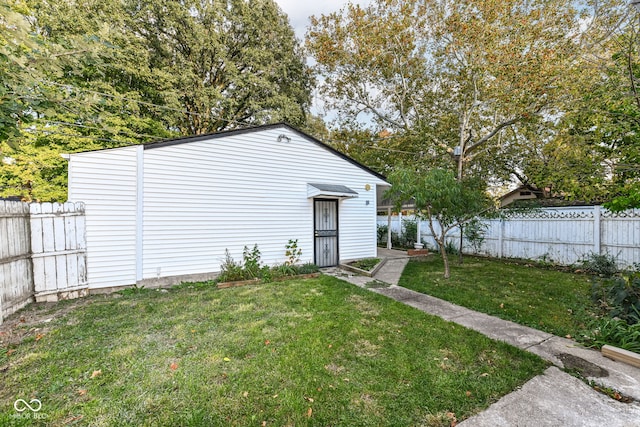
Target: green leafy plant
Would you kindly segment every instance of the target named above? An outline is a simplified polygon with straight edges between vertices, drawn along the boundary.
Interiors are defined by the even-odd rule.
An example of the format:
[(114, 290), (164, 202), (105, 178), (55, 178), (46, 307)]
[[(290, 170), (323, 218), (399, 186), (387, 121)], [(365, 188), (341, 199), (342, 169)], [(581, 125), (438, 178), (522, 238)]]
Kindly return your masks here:
[(387, 225), (377, 225), (377, 240), (378, 246), (386, 246), (387, 242), (388, 234), (389, 229)]
[(302, 254), (302, 250), (298, 246), (298, 239), (290, 239), (285, 246), (285, 256), (287, 257), (287, 261), (285, 261), (285, 265), (291, 266), (296, 265), (300, 260)]
[(630, 272), (615, 277), (607, 278), (595, 277), (592, 283), (592, 299), (606, 315), (612, 318), (618, 318), (630, 325), (640, 323), (640, 272)]
[(456, 255), (459, 253), (459, 249), (456, 245), (452, 240), (447, 240), (445, 244), (445, 250), (447, 254), (452, 255)]
[(380, 262), (380, 258), (365, 258), (363, 259), (351, 262), (350, 265), (357, 268), (362, 269), (360, 270), (370, 271)]
[(300, 265), (298, 268), (298, 274), (310, 274), (319, 272), (319, 268), (316, 264), (312, 263), (307, 263)]
[(225, 259), (220, 266), (220, 273), (218, 277), (218, 281), (222, 282), (244, 280), (244, 273), (242, 264), (235, 261), (231, 255), (228, 249), (225, 249)]
[(618, 273), (619, 271), (615, 257), (609, 253), (603, 254), (590, 253), (585, 259), (581, 261), (581, 266), (586, 272), (606, 277), (610, 277)]
[(599, 348), (605, 345), (611, 345), (638, 353), (640, 353), (640, 323), (636, 323), (632, 325), (627, 324), (624, 320), (617, 318), (602, 317), (592, 320), (589, 324), (587, 330), (583, 335), (584, 343), (589, 346)]
[(298, 274), (298, 269), (296, 265), (290, 265), (286, 263), (274, 267), (272, 270), (276, 278), (277, 277), (293, 276)]
[(466, 223), (463, 228), (463, 235), (471, 245), (475, 253), (479, 252), (483, 243), (485, 239), (485, 235), (488, 228), (487, 224), (475, 218)]
[(247, 246), (244, 247), (243, 252), (243, 270), (245, 279), (251, 279), (255, 278), (260, 277), (262, 271), (261, 268), (261, 253), (259, 249), (257, 244), (254, 244), (254, 248), (250, 250)]
[(144, 286), (139, 286), (135, 283), (133, 286), (123, 289), (117, 292), (119, 294), (125, 296), (134, 295), (138, 295), (142, 293), (142, 292), (146, 290)]
[(401, 246), (405, 248), (413, 248), (416, 241), (417, 231), (417, 224), (415, 220), (404, 220), (402, 225), (403, 225), (402, 235), (400, 236), (401, 242)]

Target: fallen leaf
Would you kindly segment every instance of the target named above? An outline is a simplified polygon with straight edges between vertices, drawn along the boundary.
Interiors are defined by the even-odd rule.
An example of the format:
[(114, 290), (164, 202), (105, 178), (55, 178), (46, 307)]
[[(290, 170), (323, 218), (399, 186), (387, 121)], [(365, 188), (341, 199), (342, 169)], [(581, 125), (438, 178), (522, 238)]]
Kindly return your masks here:
[(15, 352), (17, 350), (13, 349), (9, 349), (8, 351), (7, 349), (6, 355), (9, 356)]
[(500, 306), (501, 309), (505, 308), (504, 307), (504, 303), (501, 303)]
[(307, 412), (306, 414), (307, 418), (311, 418), (313, 410), (312, 412), (312, 408), (308, 408)]
[(571, 339), (572, 337), (572, 336), (568, 334), (565, 336), (567, 339)]
[(195, 333), (196, 331), (197, 330), (193, 329), (192, 328), (191, 333)]
[(265, 340), (264, 344), (266, 345), (270, 345), (270, 341), (269, 340)]
[(615, 400), (621, 400), (622, 398), (622, 397), (619, 392), (614, 392), (613, 396)]
[(309, 402), (313, 403), (314, 401), (314, 399), (310, 397), (306, 397), (305, 395), (304, 399)]
[(36, 341), (38, 341), (44, 337), (44, 334), (37, 334), (35, 338)]
[(266, 427), (267, 423), (266, 421), (263, 421), (261, 425), (261, 427)]
[(455, 427), (457, 424), (457, 419), (454, 412), (447, 412), (446, 415), (451, 421), (450, 422), (450, 427)]
[(101, 368), (100, 370), (96, 370), (92, 373), (90, 378), (92, 378), (92, 379), (96, 377), (101, 375), (102, 373)]
[(247, 398), (245, 397), (247, 397), (249, 393), (246, 391), (244, 392), (243, 393), (243, 397)]
[(467, 397), (471, 397), (472, 393), (470, 391), (466, 391), (465, 394)]
[(86, 389), (80, 389), (77, 391), (78, 395), (82, 396), (86, 395), (87, 391)]
[(176, 370), (178, 368), (178, 364), (176, 362), (172, 362), (170, 365), (170, 369), (172, 370)]

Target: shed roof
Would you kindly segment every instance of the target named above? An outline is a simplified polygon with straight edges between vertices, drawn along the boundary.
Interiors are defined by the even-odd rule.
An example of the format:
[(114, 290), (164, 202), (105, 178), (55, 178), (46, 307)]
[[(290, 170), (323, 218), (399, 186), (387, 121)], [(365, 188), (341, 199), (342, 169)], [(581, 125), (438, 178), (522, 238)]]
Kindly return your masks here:
[(151, 142), (142, 144), (145, 150), (200, 141), (220, 138), (228, 136), (237, 135), (265, 130), (269, 130), (283, 127), (301, 135), (314, 143), (369, 173), (386, 182), (388, 181), (385, 176), (371, 169), (345, 154), (340, 152), (316, 138), (284, 122), (255, 126), (206, 134), (190, 136)]

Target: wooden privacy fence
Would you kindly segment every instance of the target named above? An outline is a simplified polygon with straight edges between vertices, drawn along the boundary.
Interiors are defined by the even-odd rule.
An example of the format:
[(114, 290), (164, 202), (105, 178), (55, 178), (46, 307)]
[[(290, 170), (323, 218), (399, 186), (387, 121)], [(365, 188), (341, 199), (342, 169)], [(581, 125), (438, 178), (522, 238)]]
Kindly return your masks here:
[(87, 295), (87, 288), (84, 204), (80, 203), (30, 203), (7, 201), (0, 201), (0, 324), (5, 317), (33, 301), (53, 301)]
[[(464, 240), (464, 252), (497, 257), (506, 257), (530, 259), (542, 259), (565, 265), (571, 265), (581, 261), (591, 254), (609, 254), (616, 258), (620, 268), (632, 267), (634, 263), (640, 263), (640, 210), (630, 210), (618, 213), (611, 212), (598, 206), (547, 208), (528, 211), (514, 211), (500, 219), (486, 220), (482, 221), (486, 228), (483, 241), (476, 251), (470, 241)], [(420, 229), (422, 240), (432, 247), (436, 245), (426, 222), (422, 221)], [(391, 223), (392, 231), (399, 232), (401, 221), (407, 219), (393, 216)], [(455, 228), (449, 234), (449, 238), (457, 248), (460, 234), (459, 229)], [(387, 216), (378, 216), (378, 225), (385, 227), (388, 223)], [(412, 215), (408, 219), (415, 220)]]

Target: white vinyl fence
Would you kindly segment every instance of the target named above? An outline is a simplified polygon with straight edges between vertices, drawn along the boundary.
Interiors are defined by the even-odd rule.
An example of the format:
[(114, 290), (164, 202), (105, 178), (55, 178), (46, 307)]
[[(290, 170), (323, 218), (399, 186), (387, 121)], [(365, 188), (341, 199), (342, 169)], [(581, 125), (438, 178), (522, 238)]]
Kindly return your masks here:
[(33, 301), (55, 301), (59, 299), (74, 298), (85, 295), (87, 291), (85, 227), (84, 218), (84, 205), (80, 203), (44, 203), (40, 204), (9, 201), (0, 201), (0, 324), (5, 317)]
[[(501, 219), (485, 220), (481, 222), (487, 227), (482, 243), (476, 252), (470, 241), (464, 240), (464, 252), (499, 257), (519, 258), (550, 261), (565, 265), (572, 265), (584, 259), (591, 254), (609, 254), (615, 257), (620, 268), (632, 267), (634, 263), (640, 263), (640, 210), (630, 210), (618, 213), (613, 213), (599, 206), (547, 208), (523, 212), (514, 212)], [(429, 247), (437, 247), (426, 221), (421, 221), (421, 238)], [(406, 219), (415, 220), (414, 216), (404, 217), (393, 216), (391, 222), (392, 231), (398, 232), (401, 227), (400, 223)], [(457, 248), (459, 239), (459, 229), (455, 228), (449, 233), (449, 238)], [(388, 216), (378, 216), (378, 226), (388, 225)]]

